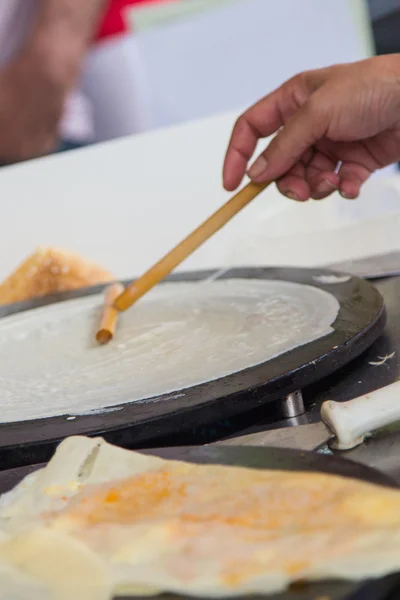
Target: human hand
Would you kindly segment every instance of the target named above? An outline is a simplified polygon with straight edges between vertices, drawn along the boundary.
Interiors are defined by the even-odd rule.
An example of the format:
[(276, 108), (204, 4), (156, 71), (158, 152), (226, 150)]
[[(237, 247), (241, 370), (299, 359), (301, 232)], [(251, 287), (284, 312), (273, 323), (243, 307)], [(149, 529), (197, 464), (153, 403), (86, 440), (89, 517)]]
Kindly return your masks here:
[(0, 161), (7, 163), (15, 162), (47, 154), (55, 148), (58, 138), (58, 126), (63, 110), (67, 90), (51, 75), (34, 55), (22, 54), (0, 71)]
[(266, 149), (250, 168), (248, 174), (254, 182), (276, 181), (278, 188), (283, 195), (296, 200), (323, 199), (338, 189), (343, 197), (353, 199), (358, 196), (362, 185), (374, 171), (400, 160), (400, 55), (387, 55), (366, 60), (303, 73), (295, 77), (248, 109), (236, 122), (225, 158), (223, 178), (225, 188), (229, 191), (236, 189), (244, 176), (248, 162), (252, 156), (258, 140), (278, 132)]

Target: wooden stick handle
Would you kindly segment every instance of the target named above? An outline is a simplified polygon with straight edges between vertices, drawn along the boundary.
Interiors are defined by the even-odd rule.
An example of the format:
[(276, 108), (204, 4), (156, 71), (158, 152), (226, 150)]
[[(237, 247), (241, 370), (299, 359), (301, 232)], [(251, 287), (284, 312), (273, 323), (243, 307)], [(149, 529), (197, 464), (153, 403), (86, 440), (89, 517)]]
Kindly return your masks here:
[(243, 188), (217, 211), (197, 228), (177, 246), (173, 249), (136, 281), (126, 288), (124, 292), (116, 299), (114, 306), (120, 311), (125, 311), (140, 298), (170, 273), (174, 269), (215, 233), (220, 229), (234, 216), (257, 196), (262, 191), (266, 188), (269, 183), (258, 184), (251, 182)]
[(114, 283), (106, 288), (104, 298), (104, 307), (99, 328), (96, 334), (96, 339), (99, 344), (106, 344), (113, 338), (117, 324), (119, 312), (114, 306), (114, 303), (117, 297), (121, 295), (125, 289), (123, 285), (119, 283)]

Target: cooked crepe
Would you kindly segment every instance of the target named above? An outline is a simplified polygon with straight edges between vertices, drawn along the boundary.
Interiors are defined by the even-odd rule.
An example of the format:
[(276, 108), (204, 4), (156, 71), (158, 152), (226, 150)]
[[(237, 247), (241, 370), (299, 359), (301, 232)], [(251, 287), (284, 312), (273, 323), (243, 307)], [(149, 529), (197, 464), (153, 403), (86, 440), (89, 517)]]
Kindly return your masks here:
[(210, 465), (201, 466), (151, 457), (113, 447), (99, 439), (71, 438), (62, 443), (47, 468), (29, 476), (11, 492), (3, 496), (0, 505), (0, 591), (19, 587), (19, 600), (34, 600), (45, 597), (54, 600), (109, 600), (115, 594), (154, 594), (165, 591), (209, 597), (233, 596), (246, 593), (271, 593), (283, 590), (293, 581), (332, 578), (360, 579), (381, 576), (398, 569), (400, 562), (400, 492), (354, 480), (321, 474), (260, 470)]
[(143, 400), (151, 401), (158, 396), (185, 394), (185, 389), (229, 375), (264, 362), (329, 334), (339, 311), (339, 303), (333, 295), (316, 287), (283, 281), (231, 279), (223, 281), (163, 283), (146, 294), (133, 308), (120, 315), (117, 337), (110, 343), (102, 347), (93, 341), (99, 324), (104, 302), (103, 294), (68, 301), (14, 315), (0, 320), (0, 423), (67, 415), (74, 416)]
[(49, 295), (54, 293), (73, 290), (111, 281), (114, 279), (111, 274), (96, 264), (70, 252), (54, 248), (40, 248), (29, 257), (5, 280), (0, 285), (0, 305), (4, 305)]

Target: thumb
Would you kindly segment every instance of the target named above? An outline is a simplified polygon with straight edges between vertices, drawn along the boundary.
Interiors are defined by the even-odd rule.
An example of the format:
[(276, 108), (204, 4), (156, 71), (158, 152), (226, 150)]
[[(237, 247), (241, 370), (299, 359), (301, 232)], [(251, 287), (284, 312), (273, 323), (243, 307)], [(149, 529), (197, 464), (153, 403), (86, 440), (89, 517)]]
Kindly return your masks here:
[(273, 181), (280, 178), (296, 164), (300, 161), (305, 152), (313, 146), (320, 138), (324, 136), (328, 128), (328, 124), (325, 111), (321, 110), (321, 106), (317, 98), (318, 94), (316, 94), (287, 121), (270, 143), (264, 152), (260, 155), (249, 169), (248, 174), (251, 179), (256, 182)]

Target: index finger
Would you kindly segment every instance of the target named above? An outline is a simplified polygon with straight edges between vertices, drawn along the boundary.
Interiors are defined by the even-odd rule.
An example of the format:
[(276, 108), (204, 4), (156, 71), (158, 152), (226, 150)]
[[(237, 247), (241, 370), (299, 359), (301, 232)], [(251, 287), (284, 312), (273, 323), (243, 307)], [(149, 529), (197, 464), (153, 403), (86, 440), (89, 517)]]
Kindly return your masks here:
[(275, 133), (284, 125), (288, 118), (294, 115), (306, 102), (309, 98), (311, 93), (321, 85), (329, 73), (329, 69), (320, 69), (304, 72), (294, 77), (255, 104), (239, 117), (234, 127), (225, 157), (223, 172), (223, 182), (226, 190), (232, 191), (239, 186), (247, 169), (247, 165), (254, 152), (258, 141)]
[(239, 186), (245, 174), (248, 163), (253, 154), (259, 139), (266, 137), (274, 133), (283, 125), (283, 121), (281, 113), (279, 109), (279, 97), (280, 89), (264, 98), (255, 104), (239, 117), (234, 126), (224, 161), (223, 174), (223, 180), (224, 186), (227, 191), (233, 191)]

